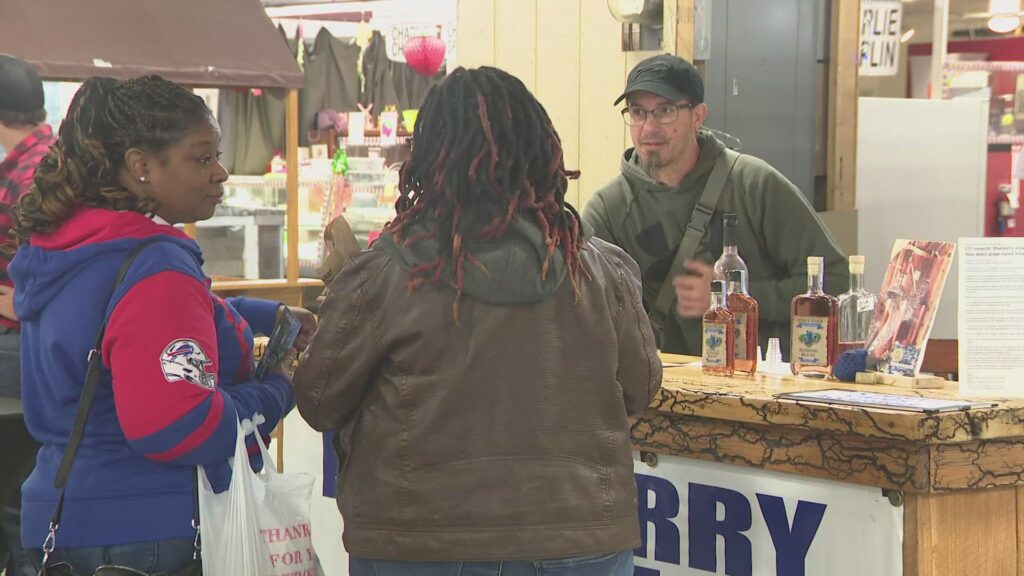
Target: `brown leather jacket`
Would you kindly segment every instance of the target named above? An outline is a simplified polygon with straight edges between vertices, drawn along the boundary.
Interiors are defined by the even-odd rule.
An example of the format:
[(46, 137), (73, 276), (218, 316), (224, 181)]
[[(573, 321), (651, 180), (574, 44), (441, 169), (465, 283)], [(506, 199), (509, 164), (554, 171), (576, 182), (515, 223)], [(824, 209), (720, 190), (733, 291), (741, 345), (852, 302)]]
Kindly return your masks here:
[(639, 268), (621, 249), (597, 239), (588, 240), (581, 257), (590, 278), (581, 277), (578, 302), (560, 256), (543, 282), (538, 268), (544, 248), (534, 227), (518, 222), (512, 241), (469, 248), (487, 266), (487, 273), (467, 271), (457, 323), (453, 313), (455, 291), (446, 283), (407, 290), (410, 265), (435, 256), (427, 241), (418, 251), (397, 247), (388, 234), (339, 273), (321, 310), (319, 331), (303, 358), (294, 379), (296, 403), (303, 417), (317, 430), (342, 430), (335, 440), (340, 462), (338, 500), (344, 521), (344, 544), (352, 556), (401, 560), (541, 560), (628, 550), (640, 544), (628, 417), (645, 409), (660, 386), (662, 370), (648, 321), (641, 304)]

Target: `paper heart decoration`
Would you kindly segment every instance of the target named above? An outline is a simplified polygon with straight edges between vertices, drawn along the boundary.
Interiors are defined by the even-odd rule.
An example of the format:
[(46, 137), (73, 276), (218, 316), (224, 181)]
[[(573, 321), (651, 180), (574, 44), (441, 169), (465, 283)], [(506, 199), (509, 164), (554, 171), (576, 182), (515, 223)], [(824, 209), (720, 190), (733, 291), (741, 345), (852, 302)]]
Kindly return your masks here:
[(445, 58), (446, 46), (441, 39), (431, 36), (415, 36), (409, 38), (402, 50), (409, 66), (418, 73), (424, 76), (433, 76), (438, 72)]

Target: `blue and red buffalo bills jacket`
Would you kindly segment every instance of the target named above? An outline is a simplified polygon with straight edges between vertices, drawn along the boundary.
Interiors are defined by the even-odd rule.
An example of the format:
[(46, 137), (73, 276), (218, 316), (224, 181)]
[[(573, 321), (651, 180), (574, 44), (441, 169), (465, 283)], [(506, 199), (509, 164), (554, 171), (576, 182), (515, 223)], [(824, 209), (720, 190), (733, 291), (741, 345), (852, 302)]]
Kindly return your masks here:
[[(258, 382), (252, 380), (252, 332), (270, 333), (278, 303), (249, 299), (221, 299), (210, 292), (198, 244), (175, 228), (155, 222), (138, 213), (82, 208), (53, 233), (32, 236), (30, 245), (20, 247), (8, 270), (15, 284), (15, 309), (22, 323), (22, 384), (26, 423), (33, 436), (42, 443), (34, 470), (23, 486), (22, 535), (26, 548), (42, 544), (59, 493), (52, 484), (68, 441), (85, 376), (88, 355), (103, 319), (109, 319), (103, 346), (104, 371), (69, 482), (57, 547), (104, 546), (191, 537), (193, 464), (205, 464), (216, 488), (225, 489), (230, 473), (227, 462), (234, 452), (237, 421), (259, 411), (267, 418), (260, 431), (268, 433), (293, 405), (290, 383), (275, 373)], [(119, 288), (113, 291), (116, 274), (132, 247), (153, 236), (162, 240), (143, 249)]]

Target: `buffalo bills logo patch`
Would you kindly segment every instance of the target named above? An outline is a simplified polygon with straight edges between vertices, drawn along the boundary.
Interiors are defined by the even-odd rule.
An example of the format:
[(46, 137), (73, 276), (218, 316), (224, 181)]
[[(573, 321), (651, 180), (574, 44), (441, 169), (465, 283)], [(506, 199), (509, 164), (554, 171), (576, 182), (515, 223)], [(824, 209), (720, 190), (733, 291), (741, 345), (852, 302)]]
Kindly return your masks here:
[(212, 390), (216, 387), (217, 375), (207, 370), (213, 368), (213, 363), (204, 352), (197, 342), (187, 339), (179, 339), (170, 343), (162, 352), (160, 360), (163, 373), (168, 382), (174, 382), (184, 380), (203, 388)]

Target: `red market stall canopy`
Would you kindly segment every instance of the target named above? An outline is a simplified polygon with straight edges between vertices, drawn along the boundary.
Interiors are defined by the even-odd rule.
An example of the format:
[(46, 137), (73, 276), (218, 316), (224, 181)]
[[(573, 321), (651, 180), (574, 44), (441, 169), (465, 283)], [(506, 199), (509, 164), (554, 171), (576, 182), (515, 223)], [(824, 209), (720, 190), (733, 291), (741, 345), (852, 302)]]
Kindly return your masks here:
[(0, 53), (6, 53), (30, 62), (45, 79), (78, 80), (97, 75), (122, 79), (153, 74), (196, 87), (240, 87), (301, 88), (303, 75), (284, 39), (272, 23), (258, 0), (0, 0)]

